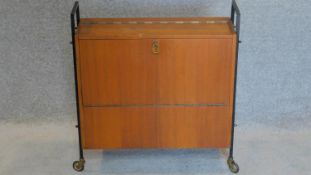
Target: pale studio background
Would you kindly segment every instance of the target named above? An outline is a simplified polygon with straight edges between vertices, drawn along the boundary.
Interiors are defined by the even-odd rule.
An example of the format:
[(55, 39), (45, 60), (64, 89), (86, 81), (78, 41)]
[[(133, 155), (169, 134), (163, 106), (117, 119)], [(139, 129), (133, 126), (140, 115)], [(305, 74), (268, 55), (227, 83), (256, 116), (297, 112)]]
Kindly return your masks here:
[[(0, 0), (0, 151), (0, 174), (75, 174), (71, 167), (72, 160), (78, 159), (77, 148), (77, 134), (74, 127), (76, 116), (75, 112), (74, 83), (72, 57), (69, 14), (73, 4), (73, 0)], [(310, 149), (311, 145), (311, 21), (311, 1), (307, 0), (237, 0), (242, 13), (240, 54), (239, 61), (237, 99), (237, 125), (235, 157), (241, 168), (240, 174), (309, 174), (311, 169), (308, 163), (311, 159)], [(85, 174), (230, 174), (225, 163), (225, 157), (216, 151), (196, 150), (125, 151), (90, 151), (86, 153), (87, 162)], [(80, 0), (81, 17), (134, 17), (213, 16), (229, 16), (230, 12), (231, 0), (113, 0)]]

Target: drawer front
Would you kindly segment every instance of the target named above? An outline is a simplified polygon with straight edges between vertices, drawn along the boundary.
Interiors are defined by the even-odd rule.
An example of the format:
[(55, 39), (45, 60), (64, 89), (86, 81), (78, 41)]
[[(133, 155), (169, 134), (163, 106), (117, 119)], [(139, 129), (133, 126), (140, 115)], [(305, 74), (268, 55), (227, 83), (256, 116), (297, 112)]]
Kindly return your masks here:
[(206, 105), (227, 106), (230, 102), (230, 95), (232, 92), (233, 54), (232, 39), (227, 39), (144, 39), (140, 40), (80, 40), (80, 63), (83, 105), (89, 107), (93, 106), (102, 107), (106, 107), (126, 104), (139, 105), (153, 104), (194, 105)]
[(82, 130), (83, 142), (84, 148), (100, 149), (109, 148), (225, 148), (230, 146), (230, 133), (231, 119), (228, 108), (224, 107), (162, 107), (158, 108), (148, 107), (143, 108), (129, 107), (118, 108), (118, 107), (101, 108), (95, 107), (86, 107), (84, 110)]

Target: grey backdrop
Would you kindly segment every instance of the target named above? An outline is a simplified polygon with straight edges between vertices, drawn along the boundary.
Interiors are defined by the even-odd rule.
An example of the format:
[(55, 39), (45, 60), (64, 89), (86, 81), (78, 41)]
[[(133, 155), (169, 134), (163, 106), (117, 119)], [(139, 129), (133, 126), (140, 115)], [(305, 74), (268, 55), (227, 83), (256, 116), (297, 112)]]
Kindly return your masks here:
[[(274, 125), (282, 127), (305, 126), (310, 126), (311, 110), (311, 97), (310, 93), (311, 77), (311, 0), (237, 0), (242, 12), (241, 40), (243, 41), (240, 50), (239, 71), (238, 69), (237, 115), (238, 125), (248, 125), (254, 123), (261, 123)], [(75, 116), (75, 106), (72, 55), (70, 40), (70, 28), (69, 13), (74, 2), (70, 0), (0, 0), (0, 117), (3, 121), (12, 120), (16, 121), (23, 120), (72, 120)], [(231, 0), (133, 0), (129, 1), (123, 0), (80, 0), (81, 17), (90, 17), (167, 16), (229, 16)]]

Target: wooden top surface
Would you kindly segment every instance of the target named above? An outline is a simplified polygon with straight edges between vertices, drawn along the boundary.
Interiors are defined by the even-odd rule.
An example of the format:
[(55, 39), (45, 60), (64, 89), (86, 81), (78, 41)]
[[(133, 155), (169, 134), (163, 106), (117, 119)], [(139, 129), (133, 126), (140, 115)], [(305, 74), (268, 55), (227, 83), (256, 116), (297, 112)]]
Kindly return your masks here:
[(225, 38), (231, 38), (235, 33), (233, 29), (232, 23), (229, 18), (221, 17), (199, 17), (195, 18), (82, 18), (79, 25), (78, 30), (79, 39), (133, 39), (156, 38)]

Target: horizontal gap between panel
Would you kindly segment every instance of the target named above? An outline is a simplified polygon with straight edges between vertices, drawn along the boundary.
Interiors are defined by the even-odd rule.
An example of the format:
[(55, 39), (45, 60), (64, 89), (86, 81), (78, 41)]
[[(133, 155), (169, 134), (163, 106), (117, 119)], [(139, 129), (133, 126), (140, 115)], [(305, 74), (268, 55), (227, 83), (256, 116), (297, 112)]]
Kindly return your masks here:
[(225, 104), (221, 103), (217, 103), (213, 104), (116, 104), (98, 105), (84, 105), (84, 107), (206, 107), (221, 106), (225, 106)]

